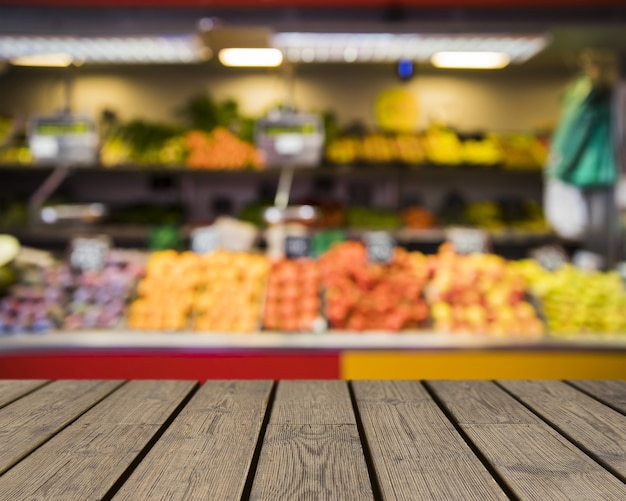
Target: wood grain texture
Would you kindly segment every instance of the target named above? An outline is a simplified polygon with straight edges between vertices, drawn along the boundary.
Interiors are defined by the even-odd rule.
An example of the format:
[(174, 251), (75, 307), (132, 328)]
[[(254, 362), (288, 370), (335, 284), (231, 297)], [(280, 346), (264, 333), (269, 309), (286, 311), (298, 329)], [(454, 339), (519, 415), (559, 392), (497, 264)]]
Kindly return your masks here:
[(427, 382), (431, 387), (435, 387), (445, 393), (446, 401), (463, 402), (455, 407), (455, 419), (460, 424), (532, 424), (536, 422), (536, 417), (503, 391), (499, 390), (492, 382), (482, 380), (460, 381), (437, 381)]
[(626, 476), (626, 416), (606, 406), (594, 399), (559, 381), (500, 381), (500, 384), (557, 428), (615, 470), (623, 477)]
[(133, 381), (121, 387), (0, 477), (0, 500), (74, 500), (101, 499), (128, 467), (194, 386), (195, 382), (171, 381)]
[(353, 383), (354, 390), (365, 433), (383, 496), (387, 500), (448, 500), (453, 499), (474, 500), (509, 499), (418, 381), (359, 381)]
[(109, 393), (121, 385), (121, 381), (68, 381), (53, 382), (1, 409), (0, 414), (0, 474), (12, 466)]
[(160, 500), (237, 500), (241, 497), (261, 427), (272, 386), (271, 381), (210, 381), (203, 385), (181, 412), (115, 496), (114, 500), (135, 500), (139, 499)]
[(251, 492), (250, 499), (271, 501), (282, 500), (373, 500), (373, 495), (363, 451), (346, 383), (341, 381), (280, 381), (274, 405), (268, 426)]
[[(522, 499), (553, 500), (579, 499), (618, 500), (626, 499), (626, 485), (583, 452), (531, 413), (520, 403), (494, 384), (482, 381), (465, 382), (449, 381), (434, 381), (427, 383), (443, 402), (455, 418), (459, 417), (461, 427), (516, 495)], [(477, 419), (473, 421), (467, 411), (468, 407), (476, 411)], [(494, 414), (493, 419), (489, 419), (489, 414)]]
[(0, 380), (0, 408), (5, 406), (24, 395), (46, 384), (47, 380)]
[(278, 385), (276, 397), (272, 410), (272, 424), (299, 424), (304, 425), (327, 424), (355, 424), (355, 419), (346, 383), (342, 381), (281, 381)]
[(622, 380), (573, 380), (568, 382), (598, 399), (626, 414), (626, 381)]

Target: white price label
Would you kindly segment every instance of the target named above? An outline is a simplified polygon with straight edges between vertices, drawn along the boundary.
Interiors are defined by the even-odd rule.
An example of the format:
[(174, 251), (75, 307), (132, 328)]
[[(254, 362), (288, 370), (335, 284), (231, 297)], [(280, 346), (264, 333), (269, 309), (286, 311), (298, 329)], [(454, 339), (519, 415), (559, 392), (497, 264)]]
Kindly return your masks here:
[(109, 238), (104, 235), (99, 237), (77, 237), (72, 240), (69, 260), (72, 268), (82, 271), (95, 271), (100, 270), (105, 266), (107, 255), (111, 247), (111, 242)]
[(372, 262), (381, 263), (385, 264), (390, 262), (393, 258), (395, 246), (395, 242), (393, 238), (389, 233), (382, 231), (375, 232), (370, 232), (366, 233), (364, 239), (366, 246), (368, 258)]
[(489, 236), (485, 231), (477, 229), (465, 228), (454, 228), (447, 231), (447, 239), (453, 246), (457, 253), (462, 254), (481, 253), (485, 253), (489, 252)]
[(555, 271), (568, 261), (568, 257), (566, 251), (561, 247), (557, 245), (547, 245), (534, 249), (529, 253), (530, 257), (540, 264), (545, 269), (549, 271)]
[(201, 254), (205, 254), (213, 252), (219, 248), (219, 234), (216, 228), (211, 226), (198, 228), (193, 231), (191, 235), (191, 249), (194, 253)]

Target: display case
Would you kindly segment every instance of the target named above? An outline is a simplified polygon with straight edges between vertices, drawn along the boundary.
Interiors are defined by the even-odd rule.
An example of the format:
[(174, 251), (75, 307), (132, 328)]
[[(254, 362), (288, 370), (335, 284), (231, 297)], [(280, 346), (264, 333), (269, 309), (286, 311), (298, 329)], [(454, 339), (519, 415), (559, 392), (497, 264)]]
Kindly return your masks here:
[[(289, 202), (317, 208), (322, 219), (304, 226), (309, 234), (340, 231), (347, 240), (364, 241), (371, 231), (382, 231), (408, 253), (431, 256), (451, 238), (450, 227), (471, 226), (490, 242), (484, 250), (513, 261), (522, 260), (556, 248), (570, 258), (585, 245), (557, 237), (543, 218), (544, 170), (551, 132), (559, 117), (561, 92), (580, 70), (577, 57), (584, 48), (608, 51), (617, 57), (626, 47), (623, 37), (626, 15), (624, 7), (607, 1), (593, 10), (556, 6), (485, 9), (462, 3), (439, 9), (419, 2), (388, 8), (374, 1), (367, 9), (287, 7), (273, 3), (262, 10), (216, 4), (210, 13), (193, 3), (185, 9), (170, 6), (150, 12), (103, 3), (87, 8), (68, 8), (61, 2), (49, 9), (50, 19), (36, 26), (28, 6), (2, 7), (0, 68), (0, 113), (11, 120), (0, 123), (0, 232), (15, 235), (23, 244), (65, 256), (74, 236), (107, 235), (115, 248), (190, 249), (194, 229), (212, 224), (220, 216), (235, 216), (262, 227), (263, 210), (277, 203), (276, 191), (284, 184), (284, 166), (264, 163), (254, 147), (253, 121), (274, 108), (295, 109), (325, 117), (324, 156), (317, 167), (295, 170), (289, 184)], [(428, 323), (400, 331), (344, 326), (315, 333), (292, 327), (280, 332), (259, 326), (230, 334), (212, 328), (194, 329), (187, 322), (172, 329), (130, 328), (127, 314), (108, 328), (74, 330), (63, 318), (53, 331), (36, 334), (5, 328), (0, 336), (0, 377), (185, 377), (354, 378), (417, 377), (625, 378), (625, 333), (613, 325), (610, 335), (593, 332), (599, 321), (562, 336), (559, 323), (542, 336), (523, 338), (485, 332), (469, 335), (435, 319), (432, 298)], [(74, 165), (62, 159), (37, 163), (18, 132), (30, 115), (72, 110), (93, 117), (101, 139), (98, 161)], [(206, 44), (214, 30), (227, 31), (232, 44), (236, 28), (258, 36), (263, 25), (265, 41), (279, 48), (285, 61), (277, 69), (224, 68)], [(439, 69), (430, 62), (436, 49), (448, 43), (459, 51), (473, 44), (502, 44), (512, 64), (500, 70)], [(36, 36), (47, 36), (64, 51), (83, 50), (83, 59), (63, 68), (20, 67), (11, 51), (35, 42)], [(43, 209), (71, 204), (107, 208), (101, 212), (80, 212), (80, 221), (45, 220)], [(554, 296), (560, 312), (567, 301), (587, 283), (576, 275)], [(568, 306), (591, 311), (597, 298), (619, 305), (611, 291)], [(270, 244), (262, 231), (254, 253), (262, 254)], [(618, 231), (601, 237), (614, 242), (624, 237)], [(611, 269), (620, 259), (619, 251), (606, 259)], [(17, 40), (17, 31), (34, 35), (32, 40)], [(132, 52), (143, 44), (148, 60)], [(93, 18), (102, 20), (96, 33)]]

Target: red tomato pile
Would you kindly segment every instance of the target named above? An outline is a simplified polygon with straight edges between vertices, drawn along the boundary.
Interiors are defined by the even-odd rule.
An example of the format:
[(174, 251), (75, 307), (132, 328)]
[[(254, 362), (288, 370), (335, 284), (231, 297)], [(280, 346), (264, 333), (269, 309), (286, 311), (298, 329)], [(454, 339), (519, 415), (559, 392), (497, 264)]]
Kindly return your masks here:
[(320, 284), (321, 286), (319, 263), (311, 259), (305, 259), (293, 260), (283, 259), (273, 263), (268, 280), (264, 313), (263, 324), (267, 329), (285, 331), (310, 331), (313, 327), (314, 323), (320, 316)]
[(357, 242), (344, 242), (331, 249), (320, 258), (324, 286), (326, 287), (326, 314), (331, 327), (336, 329), (363, 330), (379, 330), (398, 331), (402, 329), (421, 327), (428, 318), (429, 310), (422, 293), (427, 279), (427, 270), (418, 268), (408, 252), (396, 247), (392, 261), (387, 264), (378, 264), (369, 262), (365, 246)]

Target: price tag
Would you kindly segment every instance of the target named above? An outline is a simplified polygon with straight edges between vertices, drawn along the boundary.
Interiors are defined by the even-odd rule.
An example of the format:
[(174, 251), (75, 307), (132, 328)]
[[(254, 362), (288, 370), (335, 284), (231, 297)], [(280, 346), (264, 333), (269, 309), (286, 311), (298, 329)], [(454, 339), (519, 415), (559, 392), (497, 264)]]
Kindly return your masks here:
[(453, 245), (456, 252), (460, 254), (483, 253), (489, 252), (490, 246), (489, 236), (486, 231), (470, 228), (452, 228), (447, 231), (446, 238)]
[(555, 271), (568, 262), (568, 257), (566, 251), (561, 246), (555, 245), (546, 245), (533, 250), (529, 252), (530, 257), (540, 264), (545, 269), (549, 271)]
[(71, 267), (77, 270), (84, 271), (97, 271), (103, 269), (106, 263), (106, 259), (109, 251), (112, 245), (111, 239), (105, 235), (90, 237), (76, 237), (71, 240), (69, 260)]
[(296, 236), (292, 235), (285, 238), (285, 256), (290, 259), (295, 259), (299, 258), (310, 257), (312, 248), (310, 236)]
[(572, 260), (574, 265), (580, 269), (587, 271), (597, 271), (602, 270), (604, 265), (604, 261), (603, 257), (597, 254), (588, 251), (582, 250), (578, 250), (574, 255)]
[(365, 234), (364, 239), (366, 246), (368, 258), (371, 262), (382, 263), (388, 263), (392, 260), (394, 252), (395, 244), (393, 237), (387, 232), (383, 231), (377, 231), (375, 232), (369, 232)]
[(218, 249), (220, 240), (217, 228), (210, 226), (198, 228), (192, 231), (191, 236), (191, 249), (194, 253), (201, 254), (205, 254), (213, 252)]

